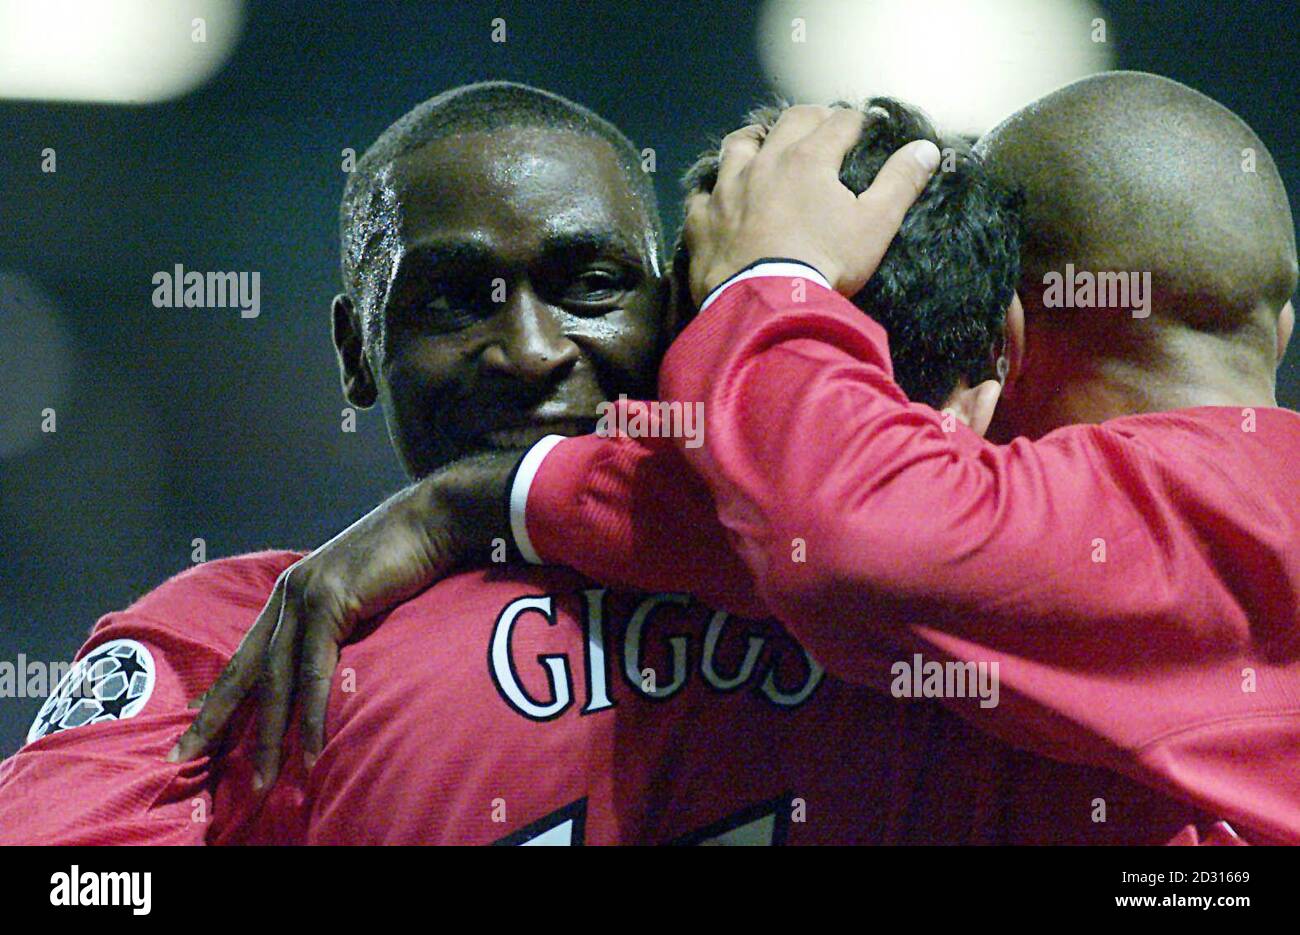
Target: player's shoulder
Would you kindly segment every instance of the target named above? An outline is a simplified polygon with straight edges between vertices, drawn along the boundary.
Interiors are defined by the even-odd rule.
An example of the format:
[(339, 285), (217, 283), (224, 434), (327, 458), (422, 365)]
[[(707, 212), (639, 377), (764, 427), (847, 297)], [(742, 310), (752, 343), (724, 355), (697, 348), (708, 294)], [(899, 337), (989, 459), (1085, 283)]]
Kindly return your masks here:
[(1201, 437), (1207, 440), (1220, 440), (1225, 434), (1237, 438), (1255, 433), (1260, 425), (1266, 426), (1271, 430), (1300, 439), (1300, 413), (1285, 408), (1264, 406), (1199, 406), (1180, 409), (1136, 414), (1115, 418), (1091, 427), (1095, 430), (1107, 430), (1130, 435), (1160, 434), (1176, 432), (1183, 436)]
[(1277, 407), (1245, 407), (1203, 406), (1122, 416), (1097, 423), (1077, 423), (1061, 427), (1043, 436), (1039, 443), (1044, 448), (1069, 448), (1082, 444), (1093, 448), (1147, 453), (1164, 463), (1173, 455), (1172, 463), (1197, 461), (1196, 453), (1212, 455), (1215, 461), (1226, 463), (1236, 458), (1256, 462), (1260, 457), (1260, 442), (1270, 452), (1292, 459), (1300, 452), (1300, 413)]
[(251, 601), (260, 606), (265, 600), (279, 575), (292, 564), (303, 557), (302, 553), (283, 550), (267, 550), (200, 562), (174, 575), (135, 601), (128, 609), (146, 611), (178, 601), (187, 602), (197, 599), (208, 599), (223, 602), (244, 603)]
[(1293, 529), (1300, 520), (1300, 508), (1293, 494), (1294, 465), (1300, 457), (1300, 413), (1277, 407), (1246, 407), (1206, 406), (1128, 416), (1093, 425), (1067, 427), (1045, 437), (1044, 442), (1056, 437), (1063, 446), (1083, 438), (1090, 451), (1119, 471), (1135, 477), (1135, 468), (1157, 481), (1173, 503), (1187, 503), (1190, 499), (1212, 507), (1221, 519), (1231, 514), (1242, 533), (1266, 533), (1259, 541), (1272, 550), (1278, 528)]
[(96, 627), (97, 631), (123, 617), (152, 621), (165, 626), (202, 627), (219, 627), (233, 624), (245, 630), (250, 612), (254, 617), (267, 600), (279, 575), (302, 557), (302, 553), (283, 550), (268, 550), (202, 562), (177, 573), (133, 602), (121, 612), (107, 615)]

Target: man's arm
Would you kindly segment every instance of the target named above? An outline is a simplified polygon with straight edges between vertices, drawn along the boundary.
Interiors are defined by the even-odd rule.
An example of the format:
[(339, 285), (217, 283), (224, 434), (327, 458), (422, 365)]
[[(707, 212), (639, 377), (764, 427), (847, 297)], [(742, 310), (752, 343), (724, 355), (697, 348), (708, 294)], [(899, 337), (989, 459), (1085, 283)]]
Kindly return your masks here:
[[(1293, 581), (1279, 577), (1282, 550), (1271, 531), (1287, 510), (1240, 483), (1272, 459), (1260, 438), (1294, 439), (1293, 415), (1259, 412), (1260, 432), (1218, 431), (1186, 414), (1156, 414), (1127, 422), (1066, 427), (1038, 441), (993, 446), (930, 408), (909, 403), (892, 383), (884, 332), (840, 295), (809, 283), (804, 303), (791, 303), (788, 282), (755, 279), (729, 287), (671, 349), (661, 379), (666, 398), (703, 401), (709, 419), (703, 448), (679, 450), (711, 487), (720, 516), (759, 585), (764, 601), (830, 673), (871, 682), (878, 653), (997, 663), (1001, 700), (991, 709), (945, 696), (943, 702), (1005, 740), (1055, 757), (1109, 766), (1180, 795), (1194, 792), (1200, 805), (1290, 841), (1300, 837), (1300, 793), (1281, 739), (1296, 728), (1293, 645), (1279, 622), (1293, 619)], [(791, 561), (793, 541), (806, 545), (806, 562)]]
[[(890, 378), (884, 334), (850, 303), (810, 281), (805, 302), (784, 313), (772, 308), (791, 293), (789, 277), (752, 280), (730, 287), (674, 347), (664, 370), (664, 390), (679, 399), (703, 398), (709, 418), (703, 448), (668, 450), (661, 440), (584, 438), (561, 441), (551, 449), (514, 502), (526, 501), (526, 526), (539, 560), (570, 564), (595, 579), (640, 587), (662, 587), (656, 571), (678, 540), (690, 543), (691, 589), (714, 596), (754, 583), (766, 606), (834, 675), (888, 689), (890, 660), (951, 658), (998, 664), (1003, 693), (997, 710), (966, 712), (1011, 741), (1057, 755), (1110, 763), (1119, 744), (1131, 746), (1171, 725), (1151, 707), (1151, 698), (1196, 697), (1191, 683), (1215, 671), (1226, 700), (1241, 705), (1238, 660), (1254, 650), (1247, 620), (1213, 615), (1217, 574), (1172, 506), (1160, 471), (1143, 442), (1102, 426), (1078, 426), (1040, 442), (994, 447), (932, 409), (908, 403)], [(680, 493), (693, 488), (688, 462), (716, 488), (716, 501)], [(716, 361), (697, 385), (684, 385), (692, 356)], [(780, 366), (756, 378), (744, 354), (773, 355)], [(797, 350), (786, 349), (774, 336), (787, 326), (803, 336)], [(737, 575), (731, 542), (750, 572)], [(865, 360), (834, 349), (847, 340)], [(810, 321), (826, 333), (809, 339)], [(1164, 715), (1180, 724), (1181, 706)]]
[(296, 703), (300, 709), (302, 765), (309, 769), (324, 747), (325, 713), (340, 647), (358, 624), (400, 604), (467, 563), (499, 560), (510, 536), (507, 497), (509, 480), (520, 461), (520, 452), (502, 451), (457, 462), (406, 487), (321, 546), (281, 572), (251, 627), (247, 628), (229, 660), (203, 696), (197, 715), (166, 757), (171, 762), (184, 762), (215, 753), (248, 695), (258, 699), (256, 758), (251, 772), (253, 788), (262, 795), (272, 789), (280, 772), (291, 711)]
[(532, 564), (565, 564), (606, 585), (653, 592), (685, 591), (718, 609), (753, 618), (771, 617), (771, 611), (761, 602), (755, 580), (730, 544), (726, 528), (719, 522), (711, 494), (658, 425), (653, 405), (643, 401), (620, 401), (611, 425), (629, 425), (638, 412), (646, 413), (647, 434), (638, 437), (589, 435), (566, 439), (553, 436), (537, 444), (523, 460), (513, 479), (510, 498), (512, 535), (522, 557)]

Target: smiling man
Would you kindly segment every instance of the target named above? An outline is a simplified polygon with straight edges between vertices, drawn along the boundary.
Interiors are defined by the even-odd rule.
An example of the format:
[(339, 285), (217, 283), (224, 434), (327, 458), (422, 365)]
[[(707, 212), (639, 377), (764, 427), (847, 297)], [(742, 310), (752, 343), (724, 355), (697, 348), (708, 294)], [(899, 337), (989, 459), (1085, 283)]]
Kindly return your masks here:
[[(1158, 840), (1178, 813), (1231, 818), (1255, 841), (1300, 841), (1300, 793), (1294, 765), (1296, 550), (1290, 477), (1300, 422), (1273, 399), (1274, 372), (1291, 335), (1297, 271), (1294, 232), (1285, 190), (1263, 143), (1227, 108), (1167, 78), (1123, 72), (1092, 76), (1026, 107), (980, 141), (989, 166), (1027, 191), (1026, 309), (1012, 303), (998, 357), (999, 381), (974, 386), (980, 423), (1003, 389), (993, 446), (908, 387), (904, 328), (859, 301), (905, 209), (906, 197), (939, 161), (932, 146), (926, 162), (891, 160), (864, 194), (843, 178), (862, 118), (845, 109), (793, 108), (774, 127), (750, 126), (727, 137), (715, 191), (692, 196), (691, 287), (706, 307), (668, 353), (659, 388), (668, 402), (704, 403), (711, 417), (702, 448), (656, 437), (543, 439), (509, 475), (494, 467), (468, 482), (448, 511), (382, 518), (348, 538), (353, 550), (417, 542), (427, 584), (465, 548), (507, 524), (467, 530), (456, 511), (510, 494), (510, 532), (526, 558), (566, 562), (610, 585), (656, 588), (670, 581), (737, 613), (776, 612), (834, 673), (890, 691), (894, 667), (917, 651), (951, 662), (1000, 662), (1004, 703), (989, 711), (946, 700), (982, 732), (941, 720), (926, 746), (939, 758), (922, 779), (982, 772), (982, 780), (911, 795), (907, 810), (923, 825), (928, 801), (953, 815), (945, 840)], [(311, 555), (292, 591), (314, 597), (303, 626), (305, 719), (311, 744), (313, 678), (332, 669), (337, 639), (359, 620), (352, 609), (386, 607), (382, 579), (350, 572), (336, 544)], [(1057, 310), (1049, 297), (1053, 264), (1149, 275), (1155, 289), (1141, 302)], [(242, 672), (216, 692), (228, 706), (260, 668), (288, 668), (292, 641), (238, 659)], [(907, 242), (909, 216), (892, 248), (934, 261), (941, 238)], [(283, 719), (288, 675), (263, 703), (263, 720)], [(200, 715), (185, 743), (210, 738), (212, 722)], [(1209, 840), (1240, 840), (1220, 823)], [(1198, 839), (1190, 825), (1175, 840)]]
[(381, 401), (391, 436), (407, 473), (416, 478), (473, 453), (531, 445), (549, 430), (571, 435), (592, 429), (597, 405), (617, 394), (643, 394), (650, 389), (665, 333), (666, 285), (659, 272), (660, 232), (652, 185), (627, 141), (604, 121), (556, 111), (549, 124), (521, 112), (541, 99), (522, 97), (526, 106), (499, 89), (504, 104), (497, 110), (485, 91), (436, 98), (401, 119), (365, 154), (347, 184), (341, 212), (343, 292), (333, 304), (335, 335), (349, 401), (366, 408)]
[[(416, 108), (381, 136), (350, 177), (341, 209), (343, 292), (332, 304), (333, 325), (346, 397), (360, 407), (382, 401), (395, 449), (410, 476), (422, 477), (457, 459), (532, 443), (549, 432), (591, 430), (597, 404), (620, 394), (645, 395), (666, 333), (667, 289), (660, 271), (661, 236), (653, 192), (629, 142), (608, 122), (564, 99), (522, 85), (492, 84), (455, 89)], [(208, 563), (181, 574), (119, 613), (105, 616), (80, 654), (81, 663), (41, 711), (25, 745), (0, 774), (0, 828), (5, 841), (128, 843), (303, 839), (308, 815), (304, 782), (284, 782), (257, 825), (262, 780), (246, 759), (257, 747), (255, 731), (245, 731), (221, 769), (163, 761), (192, 714), (186, 703), (205, 688), (230, 658), (296, 553), (264, 553)], [(484, 573), (455, 582), (431, 604), (409, 607), (415, 620), (454, 619), (474, 612), (476, 647), (456, 649), (459, 659), (474, 659), (475, 694), (454, 679), (424, 683), (402, 703), (407, 718), (392, 717), (394, 670), (423, 676), (408, 664), (421, 649), (402, 644), (402, 614), (394, 614), (392, 632), (357, 651), (359, 715), (350, 709), (332, 751), (348, 745), (372, 711), (401, 734), (421, 697), (437, 701), (447, 715), (471, 707), (487, 722), (530, 724), (537, 710), (523, 695), (543, 690), (524, 661), (516, 677), (511, 655), (564, 643), (546, 623), (561, 613), (569, 630), (582, 613), (614, 613), (599, 597), (585, 598), (575, 575), (525, 575), (491, 583)], [(385, 839), (485, 841), (501, 837), (530, 813), (534, 767), (486, 787), (471, 822), (424, 821), (417, 807), (381, 811), (366, 833)], [(508, 628), (499, 677), (516, 686), (499, 696), (484, 661), (489, 631), (513, 604), (524, 624)], [(349, 770), (348, 789), (369, 763), (392, 773), (383, 787), (401, 793), (404, 766), (396, 743), (367, 745), (375, 756)], [(485, 740), (486, 724), (461, 716), (470, 739)], [(324, 786), (311, 805), (330, 811), (332, 787)], [(116, 678), (128, 678), (129, 705), (116, 700)], [(573, 689), (552, 683), (553, 701)]]
[[(890, 839), (897, 786), (912, 775), (912, 759), (895, 772), (880, 770), (923, 711), (829, 678), (775, 623), (735, 619), (676, 591), (644, 594), (609, 592), (566, 570), (483, 568), (458, 575), (406, 602), (343, 649), (341, 677), (315, 747), (294, 742), (282, 776), (268, 740), (285, 724), (238, 724), (221, 760), (164, 758), (194, 712), (186, 703), (210, 684), (251, 628), (247, 646), (292, 636), (297, 618), (312, 606), (284, 598), (298, 553), (278, 552), (215, 561), (183, 573), (99, 624), (79, 656), (84, 663), (49, 703), (0, 779), (0, 837), (14, 842), (609, 843), (847, 843)], [(356, 405), (382, 403), (396, 450), (411, 477), (435, 479), (461, 464), (519, 460), (512, 448), (557, 431), (589, 430), (602, 401), (647, 394), (671, 319), (653, 193), (632, 146), (607, 123), (567, 100), (519, 85), (487, 84), (457, 89), (426, 102), (391, 127), (359, 163), (341, 210), (344, 291), (332, 304), (333, 323), (345, 394)], [(916, 237), (952, 224), (954, 210), (969, 221), (967, 236), (949, 240), (955, 272), (990, 285), (973, 334), (963, 288), (927, 341), (967, 335), (942, 369), (951, 376), (984, 368), (1014, 280), (1015, 220), (976, 160), (966, 155), (960, 172), (927, 199)], [(862, 141), (862, 186), (903, 138), (930, 129), (897, 106)], [(130, 665), (131, 704), (70, 721), (72, 689), (89, 677), (101, 694)], [(325, 548), (399, 588), (411, 570), (353, 545), (347, 532)], [(453, 493), (455, 489), (418, 483), (389, 502), (389, 514)], [(991, 249), (1000, 262), (983, 270), (969, 260)], [(959, 390), (951, 402), (964, 409), (973, 396)], [(918, 296), (892, 295), (899, 309)]]

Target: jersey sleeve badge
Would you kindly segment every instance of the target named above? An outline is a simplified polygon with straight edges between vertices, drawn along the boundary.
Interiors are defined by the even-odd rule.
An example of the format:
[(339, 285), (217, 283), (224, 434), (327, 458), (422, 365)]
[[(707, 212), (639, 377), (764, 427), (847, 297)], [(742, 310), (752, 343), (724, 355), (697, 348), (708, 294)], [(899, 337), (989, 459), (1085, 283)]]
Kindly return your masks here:
[(59, 731), (111, 720), (123, 720), (134, 716), (145, 706), (154, 688), (156, 673), (153, 657), (144, 645), (133, 639), (116, 639), (100, 645), (72, 666), (40, 709), (27, 735), (27, 744)]

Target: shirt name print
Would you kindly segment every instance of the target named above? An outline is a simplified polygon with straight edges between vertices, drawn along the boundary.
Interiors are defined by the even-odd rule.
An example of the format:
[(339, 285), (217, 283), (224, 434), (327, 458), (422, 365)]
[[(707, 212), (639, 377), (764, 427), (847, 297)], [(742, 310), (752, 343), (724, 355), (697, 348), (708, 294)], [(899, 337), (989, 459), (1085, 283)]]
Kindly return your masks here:
[[(488, 665), (496, 688), (507, 705), (519, 714), (534, 721), (548, 721), (564, 715), (575, 703), (574, 665), (580, 666), (585, 685), (583, 716), (611, 708), (611, 670), (617, 669), (635, 694), (657, 701), (668, 701), (681, 692), (691, 680), (695, 660), (703, 683), (720, 695), (751, 687), (776, 707), (793, 709), (807, 703), (823, 680), (824, 670), (804, 649), (768, 622), (744, 621), (723, 611), (710, 611), (683, 593), (656, 593), (642, 598), (625, 618), (615, 619), (606, 611), (606, 588), (581, 591), (581, 619), (585, 641), (576, 661), (568, 652), (534, 656), (516, 651), (514, 638), (523, 627), (556, 625), (556, 599), (570, 596), (549, 594), (516, 598), (502, 609), (493, 628), (488, 653)], [(719, 647), (743, 634), (746, 643), (743, 658), (725, 670), (719, 661)], [(710, 615), (706, 627), (681, 628), (681, 614), (690, 608)], [(528, 666), (542, 666), (547, 691), (529, 690), (524, 682), (538, 683), (522, 676)], [(782, 660), (787, 657), (798, 657), (797, 671)], [(675, 607), (677, 626), (665, 625)], [(648, 662), (651, 655), (661, 660), (659, 666)]]

